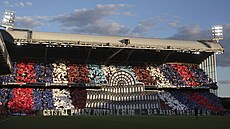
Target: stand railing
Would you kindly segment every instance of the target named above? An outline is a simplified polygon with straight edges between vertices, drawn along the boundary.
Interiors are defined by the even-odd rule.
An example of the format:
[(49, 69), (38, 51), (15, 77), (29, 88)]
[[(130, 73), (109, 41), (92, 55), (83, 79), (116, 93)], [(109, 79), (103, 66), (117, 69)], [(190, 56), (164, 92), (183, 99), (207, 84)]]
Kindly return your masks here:
[(1, 70), (1, 74), (8, 74), (12, 73), (12, 63), (8, 52), (2, 36), (0, 33), (0, 50), (1, 54), (2, 58), (1, 56), (2, 60), (2, 61), (0, 62), (5, 64), (1, 64), (1, 67), (6, 67)]

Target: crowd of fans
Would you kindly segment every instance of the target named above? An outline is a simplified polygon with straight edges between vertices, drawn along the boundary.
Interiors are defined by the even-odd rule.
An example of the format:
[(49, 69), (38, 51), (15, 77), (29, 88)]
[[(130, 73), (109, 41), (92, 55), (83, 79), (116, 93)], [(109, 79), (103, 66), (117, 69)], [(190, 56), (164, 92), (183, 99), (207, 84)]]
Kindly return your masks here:
[(213, 83), (213, 82), (205, 73), (205, 72), (196, 65), (187, 65), (187, 66), (189, 70), (190, 71), (194, 74), (192, 75), (195, 76), (195, 81), (198, 83), (197, 86), (206, 86), (211, 83)]
[(212, 82), (211, 79), (210, 80), (206, 74), (205, 76), (205, 73), (200, 69), (199, 69), (197, 65), (188, 65), (176, 64), (172, 64), (172, 67), (176, 70), (177, 70), (182, 79), (182, 81), (185, 81), (186, 85), (189, 86), (203, 86), (208, 84)]
[(188, 110), (188, 108), (183, 104), (172, 96), (170, 92), (159, 92), (158, 95), (161, 100), (165, 102), (165, 104), (166, 104), (170, 107), (171, 107), (172, 110)]
[[(72, 88), (68, 89), (63, 86), (63, 89), (31, 88), (0, 88), (0, 104), (6, 107), (11, 113), (24, 113), (28, 114), (37, 111), (47, 109), (79, 109), (88, 108), (123, 109), (121, 108), (130, 109), (158, 109), (181, 110), (192, 110), (196, 107), (202, 110), (214, 110), (216, 111), (223, 110), (221, 103), (215, 95), (208, 92), (182, 91), (167, 91), (159, 92), (153, 91), (149, 92), (145, 91), (143, 85), (137, 86), (126, 86), (130, 83), (118, 87), (112, 86), (102, 87), (102, 89), (98, 91), (88, 91), (84, 89), (80, 89)], [(109, 84), (111, 77), (120, 70), (122, 70), (128, 73), (128, 77), (135, 79), (136, 83), (142, 83), (146, 86), (163, 86), (170, 87), (174, 86), (179, 87), (194, 87), (205, 86), (213, 82), (197, 65), (173, 64), (154, 65), (144, 66), (117, 66), (111, 65), (107, 66), (103, 65), (93, 65), (71, 64), (67, 62), (58, 61), (55, 63), (50, 64), (27, 62), (22, 62), (14, 63), (14, 71), (12, 75), (6, 75), (0, 76), (0, 83), (19, 83), (17, 84), (25, 83), (56, 83), (71, 84), (75, 83), (94, 84)]]
[(17, 63), (16, 71), (16, 75), (15, 80), (17, 83), (24, 83), (22, 82), (28, 83), (32, 83), (36, 82), (35, 77), (34, 79), (35, 75), (34, 66), (32, 63), (28, 63), (20, 62), (22, 63)]
[(220, 111), (224, 110), (223, 107), (217, 97), (213, 94), (206, 91), (148, 91), (143, 90), (145, 89), (130, 87), (125, 90), (121, 90), (122, 87), (118, 90), (109, 89), (109, 87), (105, 87), (100, 90), (96, 90), (74, 89), (75, 88), (67, 89), (56, 89), (22, 88), (15, 88), (11, 89), (7, 88), (0, 88), (0, 104), (10, 111), (12, 113), (23, 113), (28, 114), (32, 113), (36, 111), (47, 109), (81, 109), (85, 108), (116, 109), (123, 109), (121, 108), (130, 109), (153, 109), (176, 110), (194, 110), (196, 106), (200, 110), (205, 110)]
[(157, 83), (156, 81), (158, 80), (154, 77), (156, 76), (150, 74), (150, 70), (149, 70), (145, 67), (141, 66), (143, 67), (134, 66), (136, 67), (133, 67), (133, 70), (137, 77), (139, 82), (142, 82), (146, 85), (156, 85)]
[(207, 86), (213, 82), (205, 73), (202, 69), (199, 69), (197, 65), (173, 64), (163, 64), (165, 65), (161, 65), (160, 68), (163, 74), (169, 81), (172, 85), (177, 86), (195, 87), (200, 86)]
[(210, 86), (209, 84), (215, 83), (205, 74), (205, 72), (196, 65), (182, 64), (165, 64), (159, 65), (137, 66), (117, 66), (111, 65), (107, 66), (103, 65), (87, 64), (88, 65), (76, 64), (71, 64), (66, 62), (60, 61), (55, 63), (49, 64), (38, 63), (24, 62), (15, 63), (14, 68), (15, 72), (11, 75), (6, 75), (0, 76), (0, 82), (4, 83), (14, 82), (19, 83), (61, 83), (70, 84), (74, 83), (95, 84), (109, 84), (110, 80), (114, 73), (120, 70), (124, 70), (128, 72), (136, 81), (136, 82), (140, 82), (147, 86), (168, 87), (189, 87)]
[(195, 110), (193, 109), (197, 108), (200, 110), (208, 110), (217, 111), (221, 111), (223, 110), (223, 106), (221, 104), (219, 100), (218, 102), (218, 97), (213, 94), (206, 91), (170, 91), (166, 92), (160, 92), (159, 95), (160, 99), (166, 103), (169, 107), (171, 107), (170, 109), (191, 110)]
[(13, 94), (13, 89), (9, 88), (0, 88), (0, 101), (1, 105), (7, 105), (8, 101), (12, 98)]
[(89, 76), (88, 76), (90, 79), (92, 84), (107, 84), (108, 82), (104, 73), (101, 67), (103, 66), (97, 65), (88, 65), (87, 67), (89, 72)]
[(29, 114), (33, 109), (34, 104), (33, 99), (33, 91), (32, 93), (33, 89), (31, 88), (15, 88), (13, 92), (14, 92), (12, 98), (8, 101), (8, 105), (7, 105), (10, 111), (16, 113), (14, 112), (21, 113), (25, 113)]
[(210, 99), (206, 98), (210, 96), (208, 96), (206, 97), (201, 94), (197, 92), (187, 92), (187, 93), (190, 97), (191, 99), (196, 101), (198, 104), (204, 107), (208, 110), (215, 110), (213, 111), (223, 110), (223, 107), (219, 105), (213, 104), (216, 103), (208, 100)]
[(86, 65), (80, 65), (74, 64), (70, 64), (67, 69), (68, 77), (68, 82), (71, 83), (90, 83), (91, 81), (89, 77), (89, 71), (86, 67)]
[(82, 109), (86, 107), (87, 95), (87, 90), (83, 89), (70, 89), (70, 95), (72, 100), (72, 104), (74, 107), (74, 108), (78, 109)]
[(53, 82), (53, 78), (52, 74), (53, 72), (53, 68), (52, 64), (51, 64), (35, 63), (34, 65), (35, 75), (35, 79), (37, 82), (38, 83)]
[(170, 91), (171, 95), (176, 99), (186, 106), (189, 110), (193, 110), (193, 109), (197, 108), (201, 110), (205, 110), (205, 108), (197, 103), (195, 100), (191, 99), (190, 99), (189, 95), (184, 93), (185, 92), (179, 91)]

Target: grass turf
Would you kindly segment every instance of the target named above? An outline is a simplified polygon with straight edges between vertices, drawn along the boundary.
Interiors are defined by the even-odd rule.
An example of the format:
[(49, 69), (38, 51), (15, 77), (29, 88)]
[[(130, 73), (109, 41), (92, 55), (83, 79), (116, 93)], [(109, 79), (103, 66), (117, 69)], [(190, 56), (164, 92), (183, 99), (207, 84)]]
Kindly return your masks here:
[(194, 116), (86, 116), (56, 117), (46, 117), (38, 116), (34, 117), (24, 116), (16, 116), (18, 117), (0, 118), (0, 129), (71, 129), (127, 129), (154, 129), (152, 128), (159, 129), (230, 129), (230, 116), (201, 116), (196, 120)]

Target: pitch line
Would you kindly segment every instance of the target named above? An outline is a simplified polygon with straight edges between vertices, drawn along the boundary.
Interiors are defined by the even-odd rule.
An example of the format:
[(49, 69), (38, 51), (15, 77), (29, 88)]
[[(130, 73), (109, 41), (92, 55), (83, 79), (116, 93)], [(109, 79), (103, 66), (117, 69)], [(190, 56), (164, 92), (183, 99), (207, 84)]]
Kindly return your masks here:
[(0, 123), (4, 122), (11, 119), (15, 118), (17, 116), (12, 116), (14, 117), (10, 117), (6, 119), (0, 121)]

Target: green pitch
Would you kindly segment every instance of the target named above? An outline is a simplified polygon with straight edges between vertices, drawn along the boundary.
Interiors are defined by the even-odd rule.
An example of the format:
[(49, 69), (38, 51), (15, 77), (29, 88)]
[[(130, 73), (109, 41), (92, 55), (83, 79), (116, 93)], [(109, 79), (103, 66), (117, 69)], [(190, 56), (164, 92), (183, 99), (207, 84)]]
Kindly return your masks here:
[(0, 118), (0, 129), (230, 129), (230, 116), (201, 116), (196, 120), (194, 116), (83, 116), (61, 117), (41, 117), (15, 116), (17, 117)]

